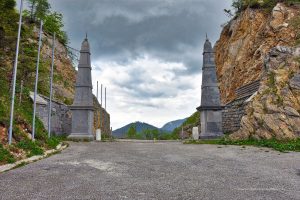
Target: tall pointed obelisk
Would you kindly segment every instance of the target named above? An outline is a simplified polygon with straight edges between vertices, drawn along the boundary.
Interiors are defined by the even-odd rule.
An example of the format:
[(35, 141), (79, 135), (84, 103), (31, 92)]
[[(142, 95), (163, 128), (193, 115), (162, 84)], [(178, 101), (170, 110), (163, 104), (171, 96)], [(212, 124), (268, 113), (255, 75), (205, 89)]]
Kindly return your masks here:
[(75, 88), (75, 95), (73, 104), (70, 108), (72, 112), (72, 133), (68, 137), (69, 139), (78, 140), (90, 140), (88, 141), (94, 140), (93, 128), (94, 120), (94, 108), (93, 103), (92, 84), (91, 71), (90, 48), (89, 43), (87, 37), (82, 43), (80, 54), (80, 58)]
[(222, 111), (223, 107), (221, 106), (220, 99), (220, 95), (216, 73), (215, 54), (210, 42), (207, 37), (205, 42), (203, 56), (202, 83), (201, 106), (196, 109), (200, 112), (201, 131), (200, 138), (206, 139), (215, 138), (223, 136), (222, 127)]

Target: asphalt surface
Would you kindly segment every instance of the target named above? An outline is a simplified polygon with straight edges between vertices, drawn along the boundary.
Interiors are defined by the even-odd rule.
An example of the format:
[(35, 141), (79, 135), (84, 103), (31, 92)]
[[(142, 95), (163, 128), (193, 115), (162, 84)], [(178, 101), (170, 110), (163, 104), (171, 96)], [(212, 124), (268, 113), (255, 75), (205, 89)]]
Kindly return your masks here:
[(272, 150), (250, 147), (202, 145), (184, 145), (180, 143), (172, 142), (164, 143), (160, 142), (155, 143), (120, 142), (108, 143), (71, 143), (70, 147), (61, 153), (37, 162), (0, 174), (0, 199), (104, 199), (159, 199), (163, 200), (174, 199), (184, 200), (189, 199), (254, 199), (275, 200), (300, 199), (300, 153), (280, 153)]

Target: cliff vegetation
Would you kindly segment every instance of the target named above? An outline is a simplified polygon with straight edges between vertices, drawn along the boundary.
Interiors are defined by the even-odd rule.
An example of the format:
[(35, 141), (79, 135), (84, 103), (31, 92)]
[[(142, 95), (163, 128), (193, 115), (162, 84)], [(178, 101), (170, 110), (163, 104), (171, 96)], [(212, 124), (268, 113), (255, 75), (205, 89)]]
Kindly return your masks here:
[(7, 135), (9, 124), (10, 103), (13, 67), (17, 37), (18, 23), (19, 15), (15, 7), (16, 3), (15, 0), (0, 0), (0, 6), (0, 87), (0, 164), (14, 161), (29, 156), (40, 154), (45, 150), (54, 147), (58, 142), (58, 138), (52, 138), (48, 139), (46, 132), (41, 121), (37, 118), (36, 125), (36, 142), (31, 142), (32, 122), (32, 116), (33, 110), (32, 105), (32, 101), (29, 96), (29, 92), (34, 90), (36, 63), (37, 59), (38, 39), (39, 19), (44, 19), (45, 23), (43, 37), (43, 42), (39, 70), (38, 93), (46, 96), (49, 95), (49, 89), (52, 42), (52, 33), (55, 31), (58, 39), (55, 42), (56, 47), (55, 56), (54, 81), (54, 98), (70, 105), (74, 92), (73, 85), (75, 81), (76, 70), (73, 67), (66, 48), (67, 40), (66, 34), (63, 30), (62, 15), (50, 10), (50, 4), (45, 0), (39, 0), (31, 1), (31, 10), (24, 12), (21, 36), (19, 60), (17, 74), (16, 93), (13, 136), (13, 145), (7, 146)]

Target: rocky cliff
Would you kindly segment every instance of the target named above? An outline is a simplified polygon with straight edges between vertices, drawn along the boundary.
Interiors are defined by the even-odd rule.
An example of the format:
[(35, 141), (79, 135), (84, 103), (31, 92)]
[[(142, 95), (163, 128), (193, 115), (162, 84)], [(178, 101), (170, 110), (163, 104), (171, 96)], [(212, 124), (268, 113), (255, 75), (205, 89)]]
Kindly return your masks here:
[[(74, 85), (76, 80), (76, 74), (77, 72), (74, 67), (71, 60), (68, 55), (68, 52), (65, 46), (57, 40), (55, 40), (55, 45), (54, 68), (55, 66), (54, 73), (54, 85), (53, 83), (54, 98), (55, 98), (67, 104), (71, 104), (73, 100), (74, 96), (75, 89)], [(52, 37), (50, 36), (46, 33), (45, 32), (43, 36), (43, 40), (44, 44), (41, 53), (42, 51), (42, 59), (47, 60), (50, 62), (51, 58), (52, 50)]]
[(221, 99), (223, 104), (227, 104), (236, 99), (236, 90), (241, 87), (254, 81), (260, 80), (260, 86), (257, 93), (247, 100), (245, 108), (245, 113), (241, 121), (241, 127), (237, 132), (231, 135), (231, 139), (246, 139), (250, 137), (268, 139), (272, 138), (281, 139), (293, 139), (299, 136), (300, 119), (299, 66), (299, 49), (296, 47), (299, 40), (300, 6), (288, 6), (282, 3), (278, 3), (271, 12), (261, 9), (253, 9), (249, 8), (242, 12), (225, 26), (220, 38), (215, 47), (216, 53), (217, 74), (220, 83)]
[(279, 2), (270, 15), (268, 11), (261, 9), (254, 9), (248, 8), (232, 20), (224, 27), (219, 40), (215, 45), (216, 55), (216, 61), (218, 78), (220, 82), (221, 99), (224, 104), (236, 99), (235, 90), (244, 85), (260, 78), (263, 72), (264, 60), (266, 54), (274, 47), (278, 45), (283, 46), (293, 46), (297, 38), (297, 31), (293, 25), (292, 27), (293, 22), (299, 15), (300, 8), (295, 6), (287, 6)]
[(257, 93), (253, 97), (246, 107), (246, 115), (242, 118), (240, 130), (230, 136), (233, 139), (246, 139), (250, 137), (258, 139), (269, 139), (274, 138), (278, 140), (295, 139), (300, 136), (300, 58), (300, 48), (292, 48), (277, 46), (272, 49), (265, 59), (265, 63), (260, 87)]

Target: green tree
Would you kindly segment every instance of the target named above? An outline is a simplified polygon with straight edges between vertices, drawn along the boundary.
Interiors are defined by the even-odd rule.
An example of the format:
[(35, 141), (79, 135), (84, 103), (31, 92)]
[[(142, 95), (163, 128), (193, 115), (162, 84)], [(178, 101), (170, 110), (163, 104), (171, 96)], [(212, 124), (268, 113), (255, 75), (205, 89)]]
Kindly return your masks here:
[(40, 19), (42, 20), (46, 17), (49, 12), (51, 7), (48, 1), (49, 0), (27, 0), (29, 4), (30, 9), (30, 13), (31, 19), (32, 21), (36, 21), (36, 19)]
[(135, 138), (135, 137), (137, 133), (136, 131), (136, 127), (133, 125), (131, 125), (127, 133), (127, 137), (132, 139)]
[(0, 6), (1, 10), (7, 9), (9, 10), (13, 10), (16, 4), (15, 0), (1, 0), (0, 2)]
[(44, 19), (50, 11), (51, 6), (50, 5), (48, 1), (49, 0), (37, 0), (36, 10), (35, 15), (35, 17), (39, 19), (44, 20)]
[(63, 15), (59, 13), (55, 12), (53, 12), (48, 15), (45, 16), (44, 21), (44, 30), (49, 33), (53, 33), (55, 32), (57, 37), (59, 40), (61, 42), (66, 45), (68, 42), (68, 38), (66, 32), (65, 32), (62, 30), (64, 26), (63, 21)]
[(30, 17), (33, 22), (34, 19), (34, 15), (36, 8), (37, 0), (27, 0), (29, 4), (30, 10)]

